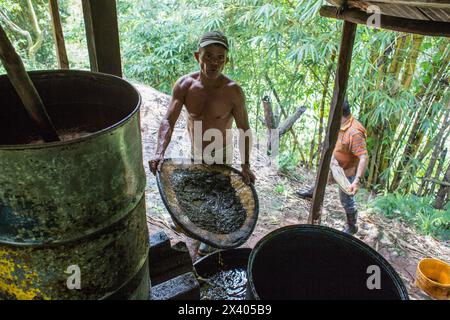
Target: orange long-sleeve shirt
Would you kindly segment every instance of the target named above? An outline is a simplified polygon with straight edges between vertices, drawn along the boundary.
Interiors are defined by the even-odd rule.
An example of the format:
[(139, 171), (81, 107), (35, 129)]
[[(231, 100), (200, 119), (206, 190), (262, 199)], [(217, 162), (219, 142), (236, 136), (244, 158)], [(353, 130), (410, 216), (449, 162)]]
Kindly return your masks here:
[(367, 154), (367, 146), (366, 144), (367, 134), (366, 130), (361, 123), (351, 116), (341, 127), (339, 133), (337, 142), (334, 151), (334, 155), (340, 166), (344, 169), (347, 176), (355, 175), (359, 162), (359, 157), (364, 154)]

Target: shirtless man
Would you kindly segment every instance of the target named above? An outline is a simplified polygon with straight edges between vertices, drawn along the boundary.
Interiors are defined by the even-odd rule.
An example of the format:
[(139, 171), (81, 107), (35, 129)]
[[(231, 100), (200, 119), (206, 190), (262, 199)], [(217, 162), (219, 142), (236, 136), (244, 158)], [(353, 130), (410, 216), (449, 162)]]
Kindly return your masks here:
[[(161, 122), (159, 130), (156, 154), (150, 162), (150, 167), (153, 174), (160, 170), (166, 149), (170, 142), (173, 130), (184, 104), (188, 114), (188, 130), (194, 152), (199, 149), (202, 154), (211, 142), (203, 138), (203, 134), (209, 129), (214, 129), (222, 134), (222, 150), (217, 150), (229, 155), (229, 151), (232, 147), (231, 130), (233, 118), (236, 122), (236, 126), (244, 132), (250, 130), (247, 112), (245, 106), (245, 98), (241, 87), (235, 82), (222, 74), (225, 65), (228, 61), (228, 40), (221, 32), (206, 32), (200, 39), (198, 50), (194, 55), (200, 67), (200, 71), (180, 77), (174, 85), (172, 96), (167, 112)], [(249, 158), (250, 142), (241, 133), (240, 138), (246, 140), (239, 143), (245, 148), (241, 166), (243, 178), (246, 183), (254, 182), (255, 177), (250, 168)], [(194, 126), (201, 124), (201, 138), (194, 136)]]

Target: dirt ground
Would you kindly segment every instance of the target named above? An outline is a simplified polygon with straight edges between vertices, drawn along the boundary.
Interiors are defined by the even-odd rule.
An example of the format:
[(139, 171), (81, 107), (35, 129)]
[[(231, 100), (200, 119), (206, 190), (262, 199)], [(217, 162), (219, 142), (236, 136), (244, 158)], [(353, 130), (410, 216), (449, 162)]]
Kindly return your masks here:
[[(418, 235), (413, 228), (398, 221), (374, 214), (364, 206), (370, 196), (366, 194), (360, 197), (358, 204), (360, 213), (358, 219), (360, 229), (356, 237), (368, 244), (386, 258), (402, 278), (408, 290), (410, 299), (431, 299), (414, 285), (415, 274), (417, 265), (422, 258), (429, 257), (438, 258), (445, 261), (450, 261), (450, 243), (437, 241), (434, 237)], [(310, 206), (310, 202), (299, 198), (293, 193), (299, 189), (303, 189), (313, 184), (314, 174), (299, 167), (293, 177), (287, 177), (279, 173), (274, 166), (267, 166), (268, 159), (261, 153), (254, 152), (252, 159), (252, 167), (257, 179), (255, 186), (258, 194), (260, 208), (258, 221), (254, 232), (242, 247), (253, 247), (265, 235), (278, 228), (289, 225), (306, 223)], [(163, 229), (171, 240), (172, 245), (180, 241), (185, 242), (189, 249), (193, 260), (197, 260), (196, 248), (199, 242), (169, 228), (170, 217), (160, 197), (154, 176), (149, 171), (148, 162), (154, 154), (159, 124), (167, 108), (170, 97), (147, 86), (135, 84), (141, 94), (143, 102), (141, 110), (141, 125), (143, 148), (144, 165), (147, 177), (146, 198), (148, 227), (151, 235)], [(328, 185), (322, 213), (321, 224), (327, 226), (338, 229), (343, 229), (345, 222), (345, 214), (339, 200), (337, 185)], [(190, 145), (185, 129), (186, 122), (183, 113), (177, 123), (170, 147), (174, 155), (180, 156), (183, 151), (187, 156)]]

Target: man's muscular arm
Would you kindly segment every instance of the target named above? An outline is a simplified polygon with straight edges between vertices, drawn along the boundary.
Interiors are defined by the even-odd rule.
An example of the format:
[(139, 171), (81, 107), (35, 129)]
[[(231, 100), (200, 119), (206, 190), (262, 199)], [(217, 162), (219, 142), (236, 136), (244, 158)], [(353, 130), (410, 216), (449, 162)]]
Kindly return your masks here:
[[(232, 90), (233, 88), (233, 108), (232, 113), (234, 118), (236, 122), (236, 125), (240, 132), (239, 150), (241, 155), (242, 167), (242, 173), (244, 177), (244, 181), (247, 183), (254, 182), (255, 178), (254, 174), (250, 171), (250, 157), (251, 139), (252, 135), (249, 124), (247, 111), (245, 105), (245, 96), (241, 88), (236, 84), (234, 84)], [(242, 146), (244, 149), (244, 155), (242, 158)]]
[(169, 144), (171, 140), (172, 133), (176, 122), (179, 116), (183, 106), (188, 86), (186, 77), (181, 77), (175, 84), (172, 93), (172, 95), (167, 112), (166, 113), (161, 122), (158, 134), (157, 145), (155, 156), (150, 162), (150, 168), (152, 173), (156, 175), (156, 171), (159, 171), (163, 162), (166, 149)]

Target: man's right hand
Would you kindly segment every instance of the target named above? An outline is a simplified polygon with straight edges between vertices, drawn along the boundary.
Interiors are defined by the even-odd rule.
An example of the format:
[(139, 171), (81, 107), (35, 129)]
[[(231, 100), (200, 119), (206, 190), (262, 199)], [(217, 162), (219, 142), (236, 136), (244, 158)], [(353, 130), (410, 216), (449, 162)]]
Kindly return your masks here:
[(149, 161), (150, 167), (150, 169), (153, 174), (156, 175), (157, 170), (159, 173), (161, 170), (162, 165), (164, 161), (164, 157), (158, 157), (153, 159)]

